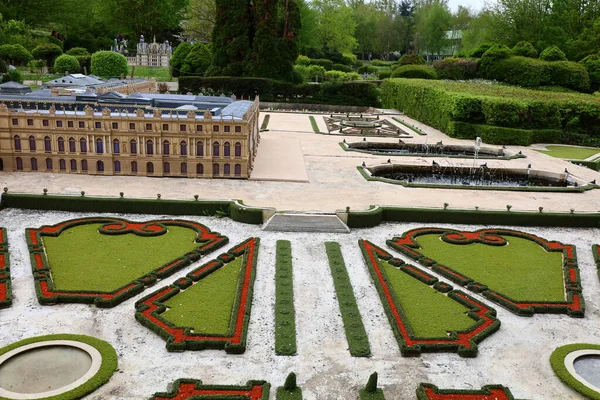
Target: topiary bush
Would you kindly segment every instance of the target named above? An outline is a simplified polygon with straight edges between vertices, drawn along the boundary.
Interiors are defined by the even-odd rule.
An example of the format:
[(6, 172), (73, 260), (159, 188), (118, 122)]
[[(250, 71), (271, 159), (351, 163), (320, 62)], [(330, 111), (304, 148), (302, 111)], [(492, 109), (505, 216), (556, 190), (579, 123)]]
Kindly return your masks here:
[(91, 56), (91, 73), (98, 76), (105, 77), (119, 77), (122, 75), (126, 75), (128, 71), (127, 59), (124, 55), (111, 51), (98, 51)]
[(399, 67), (392, 72), (391, 77), (394, 78), (405, 78), (428, 79), (438, 79), (437, 74), (435, 70), (431, 67), (423, 65), (405, 65)]
[(39, 45), (32, 50), (32, 54), (35, 59), (40, 59), (45, 60), (46, 64), (49, 68), (54, 65), (54, 60), (63, 53), (61, 48), (54, 44), (44, 43)]
[(180, 76), (180, 72), (186, 58), (192, 48), (191, 44), (187, 42), (183, 42), (176, 47), (170, 60), (170, 67), (172, 76), (176, 77)]
[(347, 73), (352, 72), (352, 68), (349, 66), (341, 64), (333, 64), (332, 69), (332, 70), (337, 71), (339, 71)]
[(67, 55), (68, 54), (63, 54), (56, 58), (54, 65), (54, 72), (59, 73), (67, 73), (65, 72), (74, 73), (78, 73), (80, 70), (80, 66), (79, 62), (75, 56)]
[(69, 49), (65, 54), (73, 56), (86, 56), (90, 55), (90, 54), (87, 49), (86, 49), (82, 47), (76, 47)]
[(589, 76), (590, 82), (590, 87), (592, 91), (598, 91), (600, 88), (600, 58), (597, 54), (593, 54), (586, 57), (579, 62), (586, 70)]
[(360, 67), (356, 70), (360, 74), (368, 73), (366, 74), (374, 74), (378, 73), (378, 68), (375, 66), (364, 65)]
[(32, 54), (20, 44), (13, 45), (5, 44), (0, 46), (0, 58), (14, 65), (24, 64), (32, 60), (33, 58)]
[(23, 77), (19, 70), (15, 69), (13, 69), (4, 74), (2, 78), (2, 83), (8, 82), (10, 81), (17, 82), (22, 84), (23, 82)]
[(386, 79), (391, 77), (391, 71), (379, 71), (378, 74), (378, 78), (381, 80)]
[(576, 90), (580, 92), (590, 92), (590, 78), (584, 66), (577, 63), (566, 61), (557, 61), (549, 63), (550, 73), (550, 85), (559, 86)]
[(491, 47), (482, 55), (479, 67), (483, 74), (485, 75), (487, 70), (493, 66), (497, 62), (501, 60), (509, 58), (512, 54), (511, 50), (507, 46), (499, 44), (496, 44)]
[(208, 47), (202, 43), (198, 42), (193, 44), (185, 59), (181, 67), (181, 75), (195, 74), (196, 75), (203, 75), (211, 64), (212, 58), (212, 54)]
[(322, 66), (326, 70), (328, 71), (332, 69), (334, 64), (333, 61), (326, 59), (310, 59), (310, 65), (317, 65)]
[(412, 53), (410, 54), (405, 54), (399, 59), (398, 63), (400, 66), (407, 65), (421, 65), (426, 64), (426, 61), (420, 54), (416, 53)]
[(534, 46), (529, 42), (525, 41), (520, 41), (513, 47), (512, 52), (513, 55), (527, 57), (532, 58), (536, 58), (538, 55), (538, 53)]
[(563, 51), (559, 48), (556, 46), (550, 46), (545, 49), (540, 53), (540, 57), (538, 57), (542, 60), (549, 61), (565, 61), (567, 60), (565, 55)]
[(299, 65), (307, 66), (310, 65), (310, 58), (306, 56), (302, 55), (299, 55), (296, 60), (296, 64)]
[(479, 65), (478, 61), (476, 59), (460, 58), (446, 58), (442, 60), (433, 62), (433, 66), (437, 74), (439, 79), (458, 80), (467, 80), (476, 78), (478, 73)]
[(490, 49), (493, 45), (492, 43), (483, 43), (474, 49), (469, 53), (469, 57), (474, 58), (481, 58), (486, 51)]

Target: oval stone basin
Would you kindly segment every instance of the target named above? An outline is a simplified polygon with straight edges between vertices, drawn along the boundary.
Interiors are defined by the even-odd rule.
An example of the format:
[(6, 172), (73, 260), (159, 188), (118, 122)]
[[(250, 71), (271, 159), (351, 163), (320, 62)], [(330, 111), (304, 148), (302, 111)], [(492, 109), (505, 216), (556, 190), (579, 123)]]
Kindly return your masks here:
[(17, 354), (0, 364), (0, 388), (17, 393), (28, 394), (48, 392), (62, 388), (72, 384), (86, 374), (92, 366), (92, 357), (85, 351), (76, 347), (65, 345), (51, 345), (31, 349)]
[(588, 382), (596, 387), (600, 387), (600, 354), (593, 354), (591, 355), (586, 355), (578, 357), (574, 360), (573, 365), (576, 372), (580, 376)]

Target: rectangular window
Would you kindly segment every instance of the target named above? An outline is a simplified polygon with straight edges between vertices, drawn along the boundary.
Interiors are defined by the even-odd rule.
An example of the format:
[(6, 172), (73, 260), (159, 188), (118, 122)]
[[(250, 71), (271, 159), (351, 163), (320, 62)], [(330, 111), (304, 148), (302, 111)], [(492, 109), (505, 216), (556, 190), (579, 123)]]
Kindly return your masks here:
[(242, 131), (241, 126), (235, 126), (235, 131), (236, 133), (240, 133)]
[(214, 125), (213, 128), (213, 132), (219, 132), (219, 127), (218, 125)]
[(18, 118), (13, 118), (12, 121), (12, 125), (18, 125)]
[(63, 122), (61, 121), (56, 121), (56, 127), (58, 128), (62, 128), (63, 126)]
[(27, 121), (27, 125), (29, 126), (33, 126), (34, 122), (33, 124), (33, 119), (28, 119)]
[(186, 132), (186, 125), (184, 124), (180, 124), (180, 129), (178, 129), (182, 132)]
[(131, 130), (135, 130), (135, 123), (129, 123), (129, 129)]
[(146, 123), (145, 129), (149, 131), (152, 130), (152, 124), (150, 123)]
[(224, 132), (227, 133), (231, 132), (230, 127), (231, 126), (224, 126)]
[(202, 132), (203, 130), (203, 129), (202, 125), (196, 125), (196, 131), (198, 132)]
[(67, 127), (69, 128), (73, 128), (74, 126), (74, 122), (72, 121), (68, 121), (67, 123)]
[(164, 131), (168, 131), (169, 129), (169, 125), (167, 124), (163, 124), (162, 126), (162, 130)]
[(48, 127), (49, 125), (49, 121), (47, 120), (43, 120), (43, 125), (44, 127)]
[(112, 129), (118, 129), (118, 123), (116, 122), (112, 122)]
[(101, 126), (101, 122), (95, 122), (95, 129), (101, 129), (102, 125)]
[(80, 128), (85, 128), (85, 122), (83, 121), (79, 121), (78, 126)]

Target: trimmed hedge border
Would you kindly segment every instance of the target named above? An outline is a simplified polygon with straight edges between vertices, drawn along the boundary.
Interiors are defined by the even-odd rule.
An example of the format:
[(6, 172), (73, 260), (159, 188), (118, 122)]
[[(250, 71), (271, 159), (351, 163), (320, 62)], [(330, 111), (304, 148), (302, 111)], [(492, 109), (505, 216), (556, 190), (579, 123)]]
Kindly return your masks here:
[[(40, 398), (37, 400), (77, 400), (96, 390), (107, 382), (117, 369), (118, 363), (118, 358), (115, 349), (107, 342), (91, 336), (68, 334), (54, 334), (34, 337), (16, 342), (0, 349), (0, 356), (10, 351), (27, 345), (46, 341), (63, 340), (68, 340), (81, 342), (90, 345), (100, 352), (102, 359), (101, 365), (99, 370), (91, 379), (79, 386), (67, 392), (58, 395)], [(0, 400), (13, 400), (9, 398), (0, 397)]]
[(600, 245), (593, 245), (592, 248), (592, 250), (595, 262), (598, 269), (598, 273), (600, 278)]
[(253, 224), (263, 224), (263, 209), (244, 206), (242, 201), (229, 201), (167, 200), (163, 199), (159, 200), (127, 198), (106, 198), (75, 196), (39, 195), (8, 193), (2, 193), (0, 206), (4, 208), (14, 208), (82, 212), (100, 212), (104, 213), (111, 212), (116, 213), (174, 215), (193, 215), (204, 216), (227, 215), (235, 221)]
[(8, 249), (7, 232), (5, 228), (0, 228), (0, 309), (7, 308), (12, 305), (12, 291), (10, 271), (10, 261)]
[(600, 400), (600, 393), (599, 393), (584, 385), (572, 375), (567, 369), (564, 363), (564, 360), (569, 353), (580, 350), (600, 350), (600, 345), (596, 344), (571, 344), (556, 348), (550, 356), (550, 361), (553, 371), (564, 384), (575, 390), (590, 399), (595, 400)]
[[(572, 317), (583, 317), (585, 309), (580, 277), (577, 261), (575, 245), (567, 245), (554, 241), (548, 241), (535, 235), (508, 229), (483, 229), (471, 232), (440, 228), (417, 228), (404, 233), (401, 237), (396, 237), (386, 242), (388, 246), (458, 284), (476, 293), (480, 293), (488, 299), (521, 316), (531, 316), (535, 313), (565, 313)], [(426, 257), (419, 252), (418, 235), (439, 234), (445, 243), (464, 245), (472, 243), (480, 243), (495, 246), (502, 246), (508, 242), (503, 236), (511, 236), (532, 241), (548, 252), (563, 252), (563, 267), (564, 287), (566, 295), (565, 301), (556, 301), (548, 302), (536, 300), (517, 301), (499, 292), (489, 289), (484, 282), (477, 282), (455, 270), (451, 266), (441, 265), (434, 260)]]
[(294, 305), (293, 273), (292, 262), (291, 245), (290, 241), (284, 240), (278, 240), (276, 244), (276, 266), (275, 285), (276, 289), (275, 312), (275, 351), (277, 355), (295, 355), (297, 351), (296, 340), (295, 310)]
[[(37, 297), (40, 304), (45, 305), (53, 305), (59, 303), (90, 303), (102, 308), (110, 308), (142, 292), (145, 288), (153, 285), (159, 280), (167, 277), (198, 260), (203, 256), (223, 246), (229, 242), (227, 237), (212, 231), (204, 225), (190, 221), (180, 220), (157, 220), (140, 223), (133, 222), (123, 219), (106, 217), (102, 218), (91, 217), (64, 221), (53, 226), (45, 225), (40, 228), (26, 228), (26, 238), (30, 255)], [(65, 231), (76, 226), (100, 223), (106, 224), (99, 229), (100, 233), (112, 235), (131, 233), (140, 236), (153, 236), (164, 234), (169, 226), (179, 226), (197, 231), (199, 245), (196, 249), (158, 267), (135, 280), (113, 291), (109, 292), (80, 290), (60, 290), (55, 287), (52, 277), (52, 267), (48, 262), (43, 240), (43, 236), (56, 237)]]
[[(359, 244), (369, 271), (374, 282), (389, 321), (403, 356), (418, 356), (423, 352), (456, 352), (462, 357), (476, 357), (478, 353), (478, 343), (499, 329), (501, 323), (496, 318), (496, 311), (461, 291), (452, 290), (445, 287), (435, 286), (438, 281), (435, 277), (413, 266), (393, 257), (390, 253), (365, 240), (359, 240)], [(465, 307), (469, 310), (467, 314), (475, 322), (467, 331), (450, 331), (448, 337), (432, 338), (422, 338), (414, 336), (408, 321), (392, 288), (385, 271), (381, 266), (379, 260), (385, 260), (405, 273), (429, 286), (434, 288)]]
[(588, 190), (600, 188), (600, 186), (595, 184), (587, 184), (583, 186), (573, 187), (555, 187), (517, 186), (493, 186), (471, 185), (430, 184), (396, 180), (382, 177), (374, 176), (369, 173), (367, 167), (357, 166), (357, 168), (361, 175), (368, 181), (376, 181), (391, 184), (400, 185), (404, 187), (409, 187), (443, 189), (485, 190), (502, 191), (535, 192), (539, 192), (582, 193)]
[(247, 382), (246, 385), (204, 385), (201, 380), (189, 379), (177, 379), (173, 384), (171, 392), (160, 392), (153, 395), (149, 400), (167, 400), (171, 399), (186, 400), (247, 400), (268, 400), (269, 396), (270, 384), (264, 381), (258, 381), (252, 380)]
[[(224, 349), (227, 353), (240, 354), (245, 353), (248, 327), (250, 319), (259, 243), (260, 238), (249, 238), (213, 260), (195, 269), (169, 286), (160, 289), (137, 301), (135, 317), (138, 322), (157, 334), (167, 342), (166, 347), (168, 351), (176, 351), (212, 349)], [(166, 311), (165, 301), (175, 296), (198, 281), (239, 257), (243, 257), (242, 276), (238, 282), (238, 291), (233, 309), (230, 329), (227, 335), (218, 335), (200, 332), (194, 332), (192, 328), (176, 326), (159, 315)]]
[(385, 221), (394, 222), (446, 223), (486, 225), (540, 226), (553, 227), (600, 227), (600, 213), (591, 213), (587, 214), (577, 213), (550, 213), (510, 211), (458, 210), (451, 209), (417, 208), (371, 206), (368, 210), (348, 212), (348, 220), (347, 225), (352, 228), (361, 228), (374, 227)]
[(268, 131), (268, 126), (270, 119), (270, 115), (268, 114), (266, 114), (260, 127), (260, 131)]
[(419, 135), (423, 136), (427, 136), (427, 133), (426, 133), (420, 129), (415, 126), (413, 126), (400, 119), (396, 117), (392, 117), (393, 120), (398, 123), (405, 126), (410, 129), (417, 133)]
[(481, 390), (474, 390), (470, 389), (464, 390), (460, 390), (452, 389), (448, 390), (440, 389), (436, 386), (428, 383), (420, 383), (420, 384), (416, 392), (418, 400), (453, 400), (466, 399), (468, 395), (468, 400), (486, 400), (490, 399), (501, 400), (515, 400), (512, 394), (508, 388), (501, 385), (489, 385), (483, 386)]
[(353, 357), (369, 357), (371, 353), (367, 334), (365, 330), (359, 310), (340, 247), (339, 243), (335, 242), (325, 242), (325, 247), (332, 276), (337, 299), (342, 317), (345, 332), (350, 352)]

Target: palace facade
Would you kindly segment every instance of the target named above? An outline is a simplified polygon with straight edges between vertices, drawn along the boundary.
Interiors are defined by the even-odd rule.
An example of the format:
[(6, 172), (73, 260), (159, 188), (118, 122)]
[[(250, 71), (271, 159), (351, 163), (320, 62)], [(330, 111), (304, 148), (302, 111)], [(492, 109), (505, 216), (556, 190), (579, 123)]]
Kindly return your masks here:
[[(32, 96), (0, 96), (0, 171), (28, 171), (96, 175), (126, 175), (160, 177), (212, 178), (232, 178), (245, 179), (250, 176), (259, 140), (259, 101), (234, 101), (230, 98), (198, 96), (185, 96), (138, 93), (129, 97), (121, 94), (106, 94), (103, 103), (99, 97), (94, 100), (47, 98)], [(174, 108), (155, 107), (155, 104), (167, 104)]]

